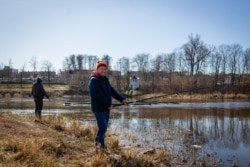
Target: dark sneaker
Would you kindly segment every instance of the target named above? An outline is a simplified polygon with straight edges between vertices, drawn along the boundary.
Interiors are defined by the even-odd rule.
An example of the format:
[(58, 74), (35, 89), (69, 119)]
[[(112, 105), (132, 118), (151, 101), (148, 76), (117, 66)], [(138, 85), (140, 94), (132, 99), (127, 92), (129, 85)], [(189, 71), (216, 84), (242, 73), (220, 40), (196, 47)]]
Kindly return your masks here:
[(105, 148), (101, 148), (100, 150), (102, 154), (112, 154)]
[(101, 149), (101, 144), (97, 142), (95, 142), (95, 150), (97, 154)]

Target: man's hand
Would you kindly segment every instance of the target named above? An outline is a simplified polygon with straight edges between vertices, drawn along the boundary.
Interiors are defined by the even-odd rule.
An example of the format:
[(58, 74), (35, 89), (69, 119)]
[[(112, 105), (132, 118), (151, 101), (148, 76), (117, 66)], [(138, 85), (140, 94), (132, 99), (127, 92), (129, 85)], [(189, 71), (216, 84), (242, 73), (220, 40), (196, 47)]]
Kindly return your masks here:
[(128, 104), (126, 100), (125, 98), (122, 102), (124, 106), (125, 105), (129, 105)]
[(114, 107), (111, 106), (107, 108), (109, 109), (107, 110), (112, 111), (110, 110)]

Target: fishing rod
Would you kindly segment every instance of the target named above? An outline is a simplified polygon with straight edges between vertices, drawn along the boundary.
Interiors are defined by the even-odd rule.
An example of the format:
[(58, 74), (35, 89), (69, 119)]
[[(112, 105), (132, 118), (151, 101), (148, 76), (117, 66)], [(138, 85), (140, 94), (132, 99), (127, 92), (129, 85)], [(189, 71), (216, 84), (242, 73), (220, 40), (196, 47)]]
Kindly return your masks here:
[[(159, 98), (171, 95), (186, 93), (188, 93), (201, 90), (208, 89), (209, 87), (205, 88), (202, 88), (194, 90), (181, 91), (181, 92), (170, 93), (164, 94), (157, 96), (150, 97), (136, 100), (130, 101), (127, 102), (127, 104), (135, 103), (140, 102), (142, 102), (147, 100), (156, 99), (154, 98)], [(117, 107), (125, 104), (121, 103), (118, 103), (120, 104), (112, 104), (113, 107)]]
[[(193, 90), (190, 90), (177, 92), (164, 94), (157, 96), (150, 97), (136, 100), (128, 101), (127, 104), (138, 103), (136, 102), (141, 102), (152, 99), (159, 98), (171, 95), (186, 93), (195, 92), (193, 91), (198, 91), (208, 89), (211, 87), (207, 87), (205, 88), (201, 88)], [(68, 106), (77, 105), (82, 104), (80, 105), (85, 104), (89, 105), (91, 103), (89, 102), (75, 102), (67, 101), (63, 103), (65, 104), (63, 105)], [(111, 105), (114, 107), (116, 107), (124, 105), (123, 103), (115, 103)]]

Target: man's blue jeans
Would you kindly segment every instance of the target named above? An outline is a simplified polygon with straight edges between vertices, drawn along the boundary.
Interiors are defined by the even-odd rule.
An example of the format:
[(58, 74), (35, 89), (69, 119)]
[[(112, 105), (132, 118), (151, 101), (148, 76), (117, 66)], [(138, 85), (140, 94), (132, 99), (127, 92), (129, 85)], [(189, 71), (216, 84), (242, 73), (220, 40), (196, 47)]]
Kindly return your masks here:
[(95, 117), (97, 122), (98, 130), (95, 140), (96, 144), (101, 144), (101, 147), (104, 148), (104, 142), (105, 134), (107, 130), (110, 114), (110, 112), (102, 111), (96, 111), (98, 112), (94, 112)]

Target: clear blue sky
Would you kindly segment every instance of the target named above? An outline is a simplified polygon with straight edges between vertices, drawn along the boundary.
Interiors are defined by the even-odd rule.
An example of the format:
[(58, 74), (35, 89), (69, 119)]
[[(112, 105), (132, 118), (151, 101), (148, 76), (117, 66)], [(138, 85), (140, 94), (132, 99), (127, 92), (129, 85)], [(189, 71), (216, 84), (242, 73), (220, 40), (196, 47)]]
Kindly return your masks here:
[(205, 43), (217, 46), (221, 44), (239, 44), (245, 49), (250, 47), (250, 0), (0, 0), (0, 63), (8, 65), (10, 59), (14, 68), (20, 69), (26, 62), (26, 69), (32, 69), (29, 62), (34, 55), (37, 59), (39, 68), (42, 61), (46, 60), (52, 63), (56, 71), (62, 68), (62, 63), (65, 58), (72, 54), (83, 54), (94, 55), (101, 57), (106, 54), (113, 58), (113, 63), (119, 58), (124, 56), (130, 58), (141, 53), (148, 53), (153, 56), (163, 53), (170, 53), (181, 46), (188, 41), (188, 36), (198, 34)]

